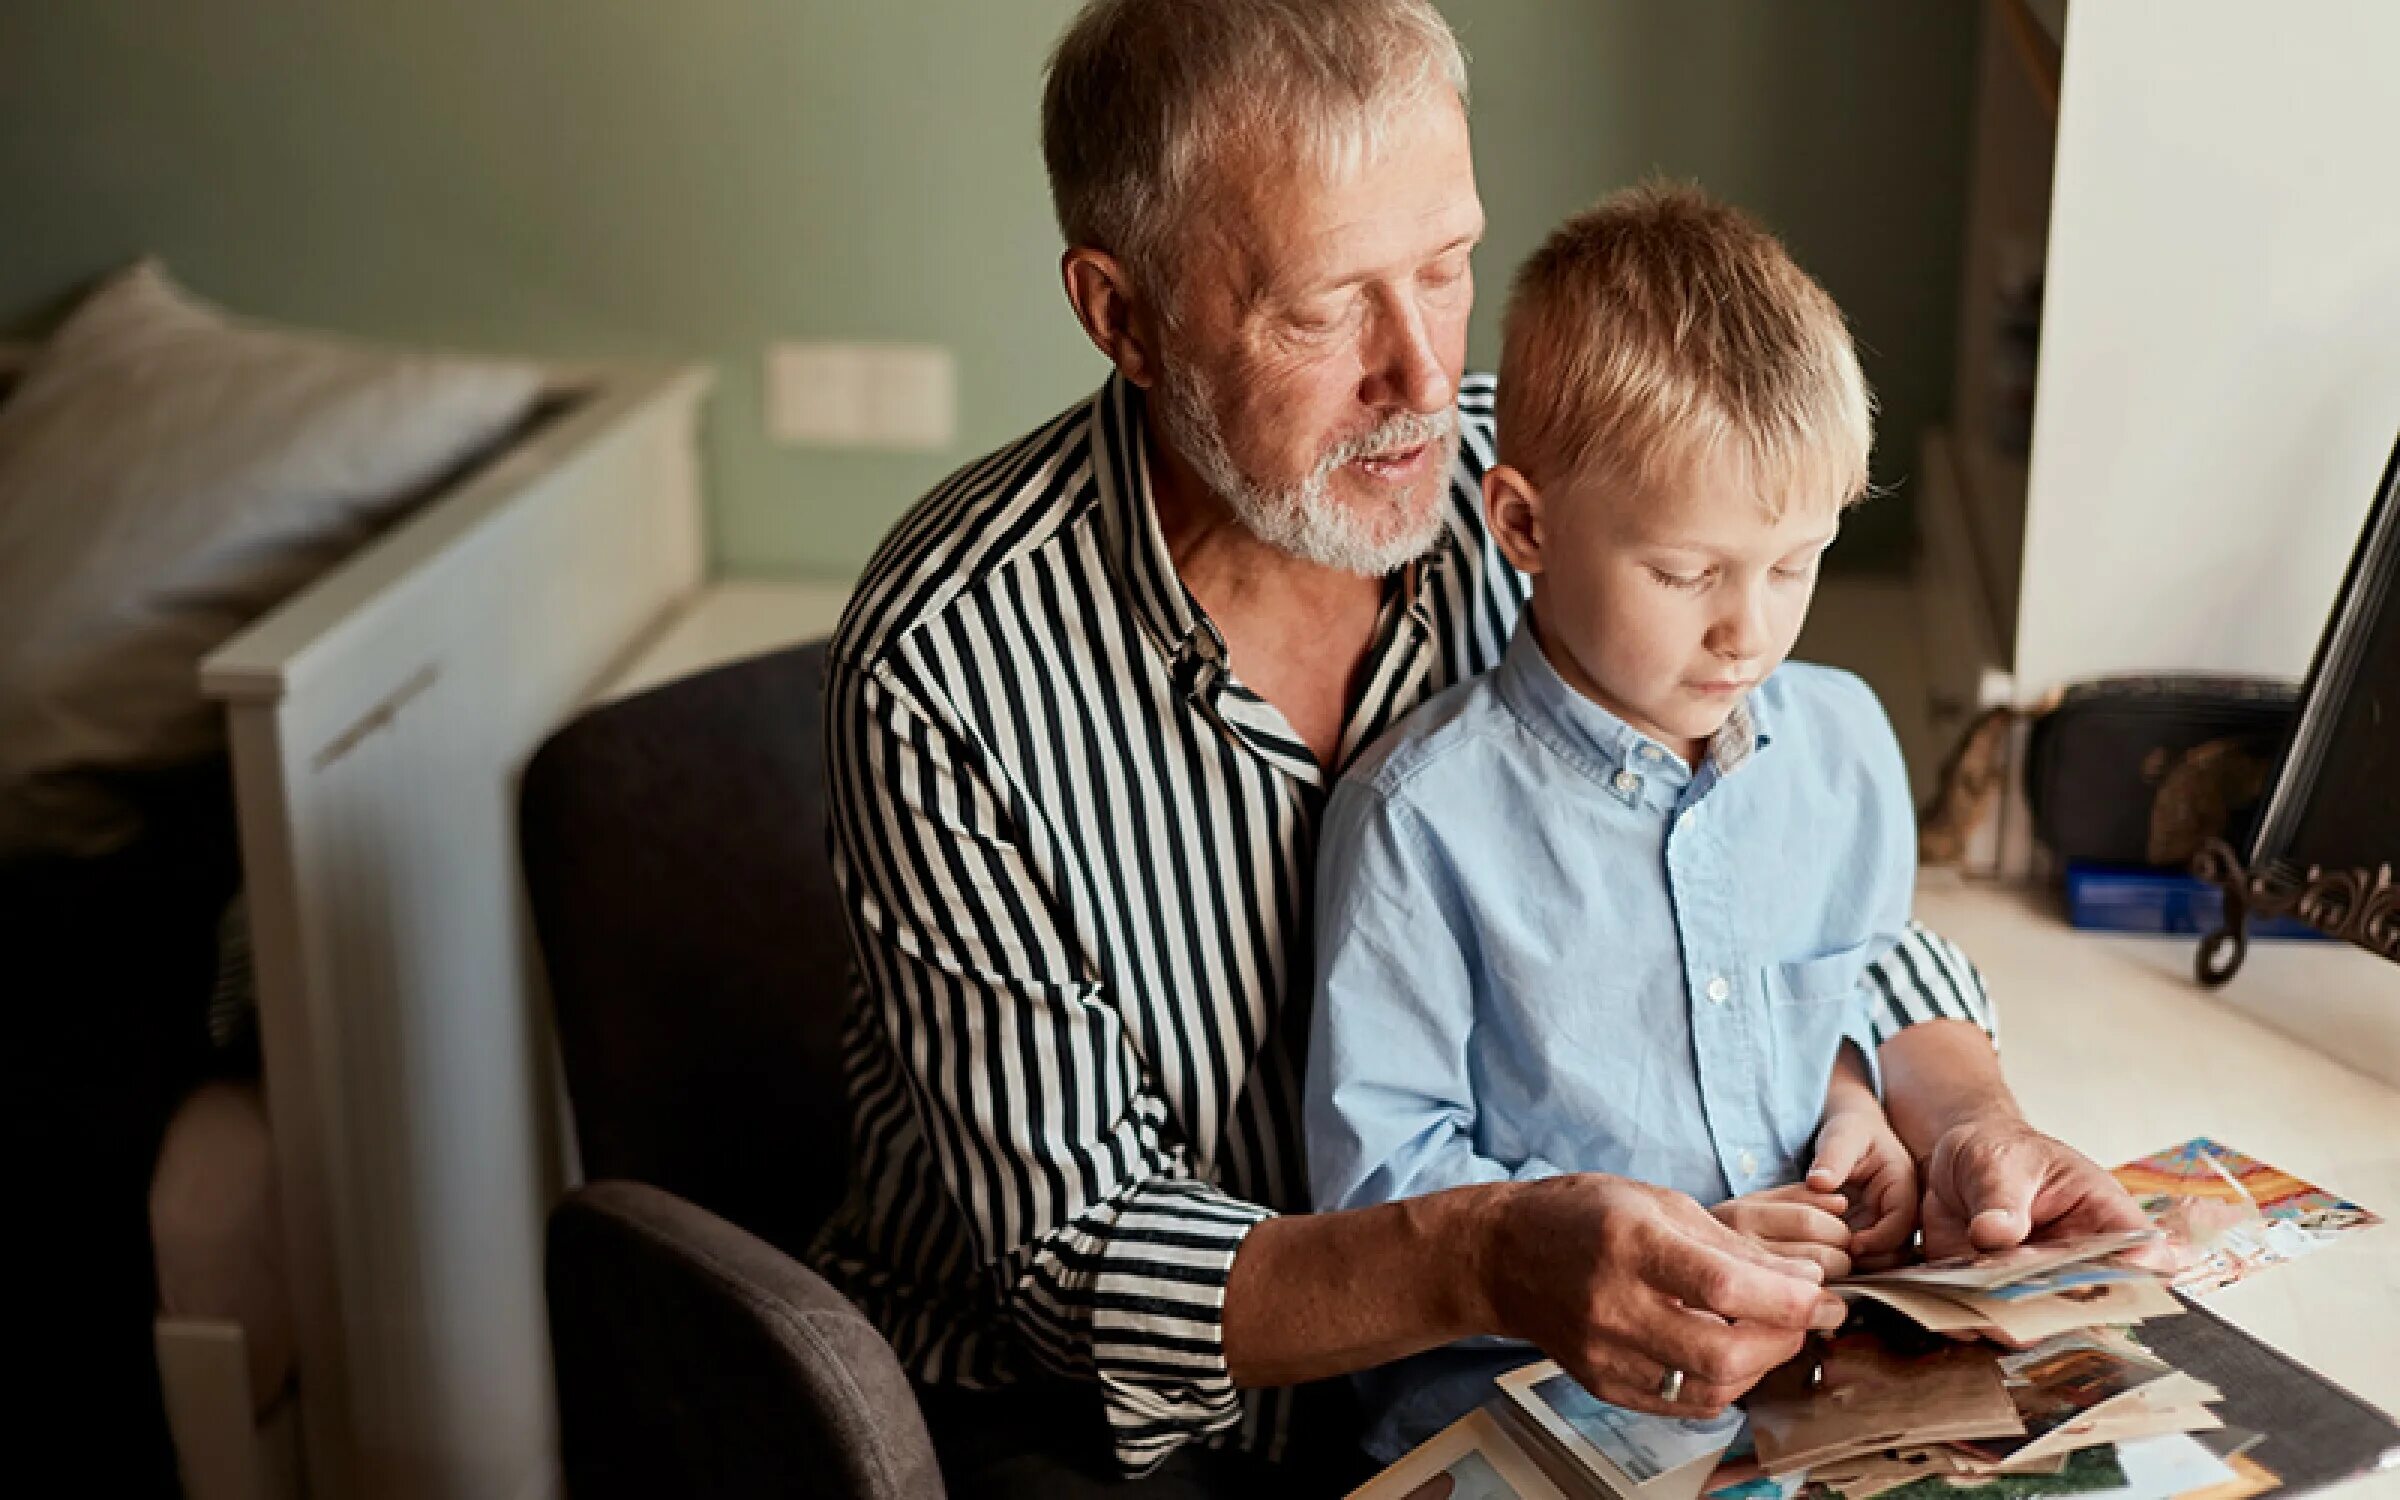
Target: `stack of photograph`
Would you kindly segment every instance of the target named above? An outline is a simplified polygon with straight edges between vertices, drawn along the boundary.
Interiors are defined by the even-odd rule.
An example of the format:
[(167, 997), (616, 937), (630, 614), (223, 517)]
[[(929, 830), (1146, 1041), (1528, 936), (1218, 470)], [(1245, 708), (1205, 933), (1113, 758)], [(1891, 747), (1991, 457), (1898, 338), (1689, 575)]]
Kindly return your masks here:
[(2380, 1221), (2367, 1211), (2203, 1137), (2117, 1169), (2158, 1227), (1866, 1272), (1833, 1284), (1852, 1311), (1839, 1333), (1819, 1338), (1717, 1419), (1679, 1422), (1601, 1403), (1552, 1361), (1532, 1362), (1499, 1378), (1494, 1400), (1426, 1443), (1357, 1493), (1361, 1500), (2012, 1500), (2072, 1496), (2103, 1500), (2225, 1500), (2305, 1492), (2400, 1463), (2400, 1429), (2379, 1411), (2265, 1346), (2193, 1300)]

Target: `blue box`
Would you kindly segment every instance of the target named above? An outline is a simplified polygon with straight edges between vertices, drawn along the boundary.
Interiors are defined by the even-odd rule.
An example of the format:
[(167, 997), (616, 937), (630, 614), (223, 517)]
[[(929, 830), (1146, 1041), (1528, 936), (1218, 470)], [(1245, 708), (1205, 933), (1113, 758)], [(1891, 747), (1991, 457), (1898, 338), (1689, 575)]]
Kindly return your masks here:
[[(2200, 936), (2217, 930), (2223, 919), (2224, 895), (2215, 884), (2175, 871), (2070, 861), (2066, 870), (2065, 893), (2068, 919), (2075, 928), (2102, 932)], [(2327, 935), (2292, 916), (2263, 919), (2253, 916), (2248, 925), (2248, 936), (2259, 939), (2327, 939)]]

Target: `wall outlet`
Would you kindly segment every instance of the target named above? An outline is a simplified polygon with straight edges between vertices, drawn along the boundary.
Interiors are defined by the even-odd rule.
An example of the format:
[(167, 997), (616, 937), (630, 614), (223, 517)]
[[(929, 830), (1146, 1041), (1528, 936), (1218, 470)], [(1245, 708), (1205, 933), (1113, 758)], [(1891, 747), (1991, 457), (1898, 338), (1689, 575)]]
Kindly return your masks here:
[(887, 345), (867, 350), (867, 428), (869, 441), (883, 447), (916, 451), (944, 449), (954, 441), (956, 424), (956, 374), (954, 353), (946, 347), (926, 345)]
[(956, 430), (956, 361), (952, 350), (938, 345), (778, 343), (766, 351), (765, 421), (771, 441), (786, 445), (910, 451), (938, 450), (952, 445)]
[(764, 390), (766, 426), (770, 439), (779, 445), (860, 446), (867, 428), (865, 367), (859, 347), (850, 345), (785, 343), (773, 346), (767, 351)]

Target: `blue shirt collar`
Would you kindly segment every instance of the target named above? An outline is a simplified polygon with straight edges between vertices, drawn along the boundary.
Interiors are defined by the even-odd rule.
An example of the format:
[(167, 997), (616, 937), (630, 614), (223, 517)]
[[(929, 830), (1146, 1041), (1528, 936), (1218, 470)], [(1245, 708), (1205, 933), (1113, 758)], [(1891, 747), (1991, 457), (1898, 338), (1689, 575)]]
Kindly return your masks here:
[[(1496, 673), (1501, 697), (1518, 719), (1553, 748), (1604, 779), (1625, 768), (1682, 781), (1692, 773), (1675, 751), (1638, 731), (1567, 683), (1547, 658), (1537, 637), (1530, 605), (1521, 616)], [(1753, 692), (1742, 697), (1709, 743), (1708, 758), (1720, 779), (1731, 774), (1771, 741)]]

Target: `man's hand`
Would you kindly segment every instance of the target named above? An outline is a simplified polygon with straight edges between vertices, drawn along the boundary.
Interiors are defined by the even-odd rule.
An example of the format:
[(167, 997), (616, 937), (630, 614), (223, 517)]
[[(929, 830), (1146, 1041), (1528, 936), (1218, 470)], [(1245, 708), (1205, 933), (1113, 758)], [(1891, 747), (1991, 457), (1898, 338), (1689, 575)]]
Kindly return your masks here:
[(1896, 1262), (1918, 1229), (1919, 1186), (1915, 1164), (1872, 1091), (1853, 1048), (1845, 1047), (1828, 1090), (1826, 1111), (1804, 1186), (1818, 1193), (1839, 1195), (1848, 1202), (1845, 1220), (1853, 1235), (1845, 1249), (1857, 1269), (1878, 1269)]
[(2004, 1081), (1990, 1039), (1967, 1021), (1941, 1020), (1911, 1025), (1880, 1047), (1887, 1113), (1899, 1136), (1923, 1161), (1922, 1225), (1927, 1256), (1935, 1258), (2004, 1249), (2025, 1241), (2142, 1228), (2146, 1222), (2138, 1207), (2109, 1174), (2064, 1144), (2033, 1129), (2023, 1120)]
[(1928, 1258), (2002, 1250), (2031, 1239), (2051, 1239), (2144, 1228), (2148, 1222), (2138, 1206), (2110, 1174), (2082, 1155), (2009, 1113), (1970, 1118), (1942, 1132), (1926, 1164), (1923, 1203), (1924, 1250)]
[(1852, 1268), (1853, 1231), (1845, 1218), (1849, 1200), (1837, 1192), (1816, 1190), (1813, 1181), (1767, 1189), (1720, 1202), (1709, 1210), (1713, 1217), (1777, 1255), (1814, 1262), (1828, 1281), (1848, 1274)]
[[(1776, 1255), (1719, 1222), (1684, 1194), (1600, 1174), (1576, 1174), (1518, 1186), (1499, 1202), (1476, 1267), (1497, 1331), (1534, 1342), (1597, 1398), (1631, 1409), (1680, 1417), (1713, 1416), (1798, 1351), (1809, 1328), (1837, 1328), (1844, 1313), (1839, 1299), (1822, 1292), (1817, 1264)], [(1685, 1372), (1680, 1401), (1669, 1404), (1657, 1395), (1669, 1369)]]

